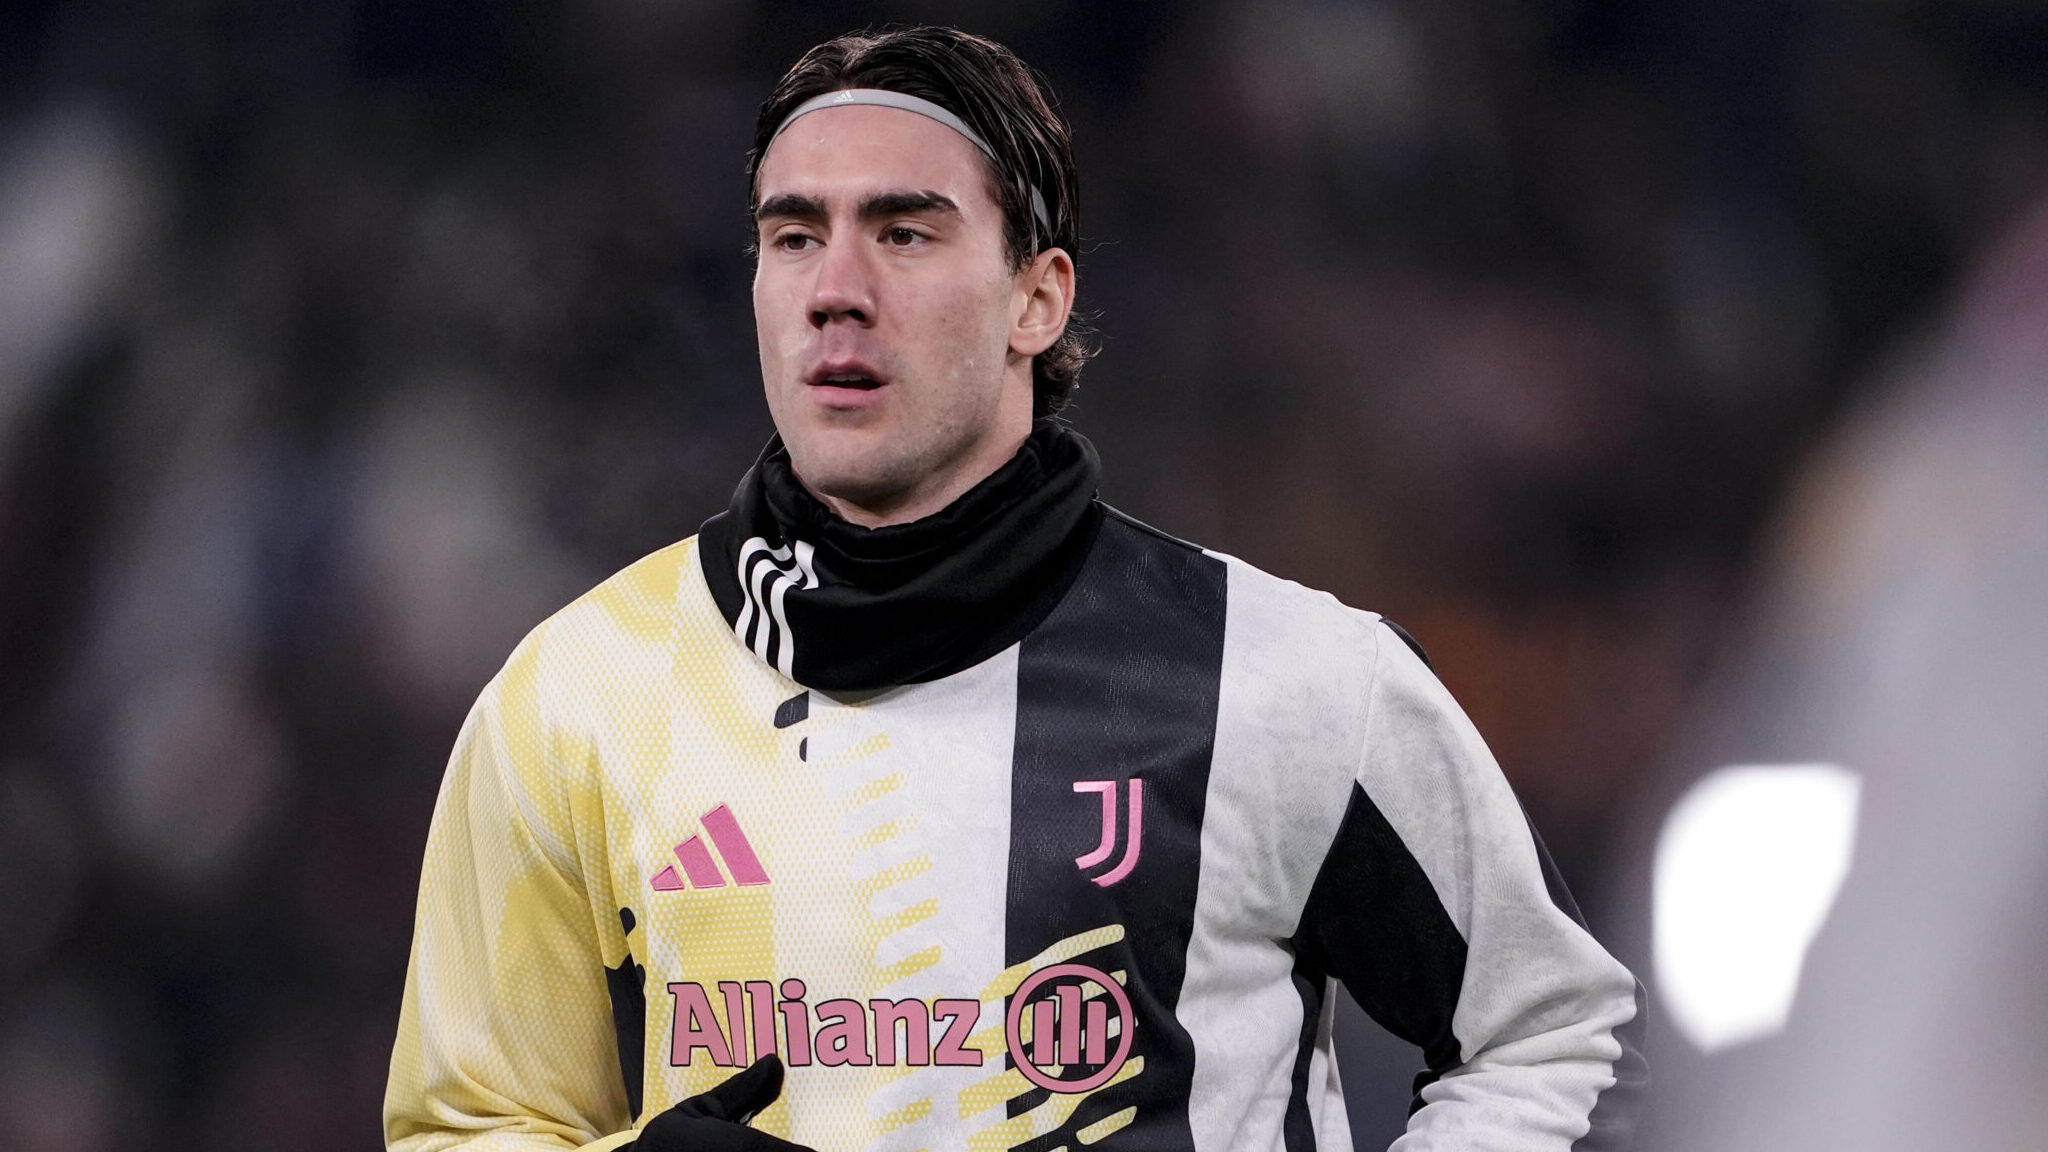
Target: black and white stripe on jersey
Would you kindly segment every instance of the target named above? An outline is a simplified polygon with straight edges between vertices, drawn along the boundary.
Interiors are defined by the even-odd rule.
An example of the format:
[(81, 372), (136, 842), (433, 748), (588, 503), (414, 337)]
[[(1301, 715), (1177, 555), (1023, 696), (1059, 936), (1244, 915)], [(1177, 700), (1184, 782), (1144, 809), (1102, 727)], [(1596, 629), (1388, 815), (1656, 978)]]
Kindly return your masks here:
[[(1423, 1107), (1422, 1090), (1461, 1064), (1461, 1042), (1453, 1028), (1467, 974), (1468, 943), (1445, 909), (1419, 859), (1364, 787), (1354, 783), (1346, 813), (1324, 859), (1292, 943), (1297, 955), (1297, 982), (1308, 1014), (1318, 1010), (1325, 976), (1337, 977), (1375, 1022), (1421, 1049), (1427, 1067), (1416, 1077), (1410, 1114)], [(1637, 981), (1633, 1017), (1614, 1031), (1620, 1054), (1611, 1067), (1613, 1082), (1597, 1096), (1584, 1134), (1572, 1143), (1573, 1152), (1619, 1152), (1630, 1147), (1648, 1077), (1641, 1048), (1645, 994)], [(1540, 836), (1522, 814), (1546, 895), (1562, 914), (1583, 930), (1586, 922)], [(1288, 1149), (1298, 1148), (1297, 1133), (1306, 1131), (1306, 1119), (1292, 1102), (1287, 1123)], [(1381, 620), (1427, 668), (1430, 661), (1415, 639), (1393, 622)], [(1298, 1067), (1295, 1102), (1302, 1100)]]
[[(1005, 962), (1018, 964), (1071, 937), (1110, 925), (1122, 925), (1122, 938), (1086, 957), (1101, 971), (1123, 972), (1135, 1017), (1133, 1056), (1144, 1059), (1142, 1075), (1098, 1090), (1060, 1127), (1018, 1147), (1014, 1152), (1076, 1147), (1076, 1133), (1135, 1104), (1133, 1121), (1099, 1140), (1100, 1149), (1193, 1149), (1187, 1106), (1195, 1058), (1194, 1042), (1176, 1017), (1191, 937), (1223, 653), (1227, 580), (1222, 561), (1111, 511), (1081, 574), (1060, 606), (1024, 640), (1019, 651)], [(1076, 858), (1096, 845), (1098, 826), (1077, 810), (1077, 783), (1113, 781), (1128, 805), (1131, 780), (1142, 782), (1142, 852), (1131, 872), (1106, 885), (1078, 866)], [(1042, 1088), (1009, 1102), (1014, 1117), (1046, 1101)]]
[(1412, 1109), (1421, 1107), (1420, 1089), (1460, 1063), (1460, 1045), (1452, 1027), (1465, 974), (1467, 944), (1441, 904), (1423, 868), (1363, 788), (1354, 784), (1347, 810), (1304, 909), (1294, 944), (1299, 965), (1311, 975), (1303, 986), (1321, 988), (1324, 975), (1340, 979), (1374, 1021), (1422, 1050), (1427, 1069), (1417, 1078)]
[(746, 540), (740, 548), (736, 572), (744, 600), (733, 626), (736, 636), (762, 660), (779, 670), (785, 676), (792, 676), (796, 642), (785, 609), (785, 598), (792, 589), (816, 588), (819, 583), (813, 562), (814, 546), (801, 540), (778, 548), (757, 535)]

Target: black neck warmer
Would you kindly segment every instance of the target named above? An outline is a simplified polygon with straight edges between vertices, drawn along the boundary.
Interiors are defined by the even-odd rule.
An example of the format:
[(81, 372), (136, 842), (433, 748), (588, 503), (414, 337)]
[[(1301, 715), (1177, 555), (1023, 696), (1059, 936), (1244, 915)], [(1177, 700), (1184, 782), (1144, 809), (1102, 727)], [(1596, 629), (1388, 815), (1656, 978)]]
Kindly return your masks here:
[(945, 508), (918, 521), (868, 530), (831, 512), (796, 481), (786, 449), (777, 436), (741, 481), (729, 509), (704, 523), (699, 548), (705, 580), (720, 610), (743, 644), (798, 683), (825, 691), (859, 692), (937, 679), (981, 662), (1021, 639), (1052, 611), (1076, 577), (1104, 517), (1095, 497), (1101, 465), (1089, 441), (1063, 425), (1040, 420), (1015, 457)]

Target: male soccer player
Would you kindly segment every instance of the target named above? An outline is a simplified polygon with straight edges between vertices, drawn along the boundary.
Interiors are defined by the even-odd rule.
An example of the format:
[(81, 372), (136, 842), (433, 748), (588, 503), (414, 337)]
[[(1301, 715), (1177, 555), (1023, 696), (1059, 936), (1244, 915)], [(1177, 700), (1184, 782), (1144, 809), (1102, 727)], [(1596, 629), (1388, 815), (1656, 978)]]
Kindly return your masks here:
[(841, 37), (806, 54), (763, 106), (750, 163), (758, 253), (754, 296), (764, 388), (779, 435), (702, 533), (636, 563), (534, 630), (484, 692), (459, 737), (429, 836), (413, 957), (386, 1103), (386, 1138), (397, 1149), (868, 1149), (1348, 1149), (1331, 1039), (1334, 980), (1425, 1056), (1404, 1149), (1611, 1149), (1627, 1138), (1642, 1066), (1627, 1035), (1639, 1012), (1633, 978), (1586, 934), (1482, 741), (1404, 637), (1377, 617), (1155, 531), (1096, 501), (1098, 460), (1086, 440), (1054, 420), (1085, 354), (1071, 331), (1078, 187), (1066, 129), (1031, 72), (1000, 45), (948, 29)]

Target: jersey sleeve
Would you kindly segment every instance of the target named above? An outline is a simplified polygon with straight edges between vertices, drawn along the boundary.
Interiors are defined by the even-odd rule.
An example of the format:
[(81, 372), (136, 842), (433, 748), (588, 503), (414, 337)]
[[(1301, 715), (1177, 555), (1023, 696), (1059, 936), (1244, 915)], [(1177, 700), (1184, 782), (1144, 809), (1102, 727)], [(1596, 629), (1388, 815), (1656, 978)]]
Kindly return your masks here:
[(385, 1141), (396, 1152), (500, 1152), (615, 1148), (631, 1140), (627, 1095), (617, 1053), (603, 955), (624, 948), (607, 933), (586, 885), (576, 831), (578, 809), (569, 782), (576, 742), (553, 731), (538, 684), (536, 643), (531, 637), (480, 697), (461, 730), (438, 797), (427, 844), (409, 968), (384, 1105)]
[(1421, 1047), (1425, 1060), (1406, 1132), (1393, 1152), (1509, 1150), (1604, 1150), (1628, 1148), (1647, 1078), (1638, 1040), (1642, 1008), (1641, 986), (1588, 933), (1513, 793), (1475, 729), (1423, 661), (1386, 627), (1372, 629), (1377, 648), (1368, 691), (1364, 742), (1346, 811), (1311, 890), (1294, 943), (1300, 958), (1342, 981), (1364, 1009), (1389, 1031)]

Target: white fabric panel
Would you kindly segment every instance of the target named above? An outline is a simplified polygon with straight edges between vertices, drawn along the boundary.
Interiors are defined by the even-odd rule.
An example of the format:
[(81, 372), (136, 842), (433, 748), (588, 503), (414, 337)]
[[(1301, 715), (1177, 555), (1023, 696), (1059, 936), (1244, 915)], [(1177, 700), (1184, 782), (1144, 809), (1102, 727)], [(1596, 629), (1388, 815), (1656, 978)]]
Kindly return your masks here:
[(1196, 1057), (1189, 1110), (1195, 1146), (1201, 1152), (1279, 1149), (1302, 1024), (1302, 1002), (1292, 983), (1293, 954), (1279, 943), (1291, 936), (1349, 799), (1357, 749), (1363, 740), (1373, 617), (1346, 609), (1333, 598), (1265, 574), (1231, 557), (1228, 562), (1228, 603), (1217, 726), (1202, 832), (1201, 872), (1178, 1018), (1193, 1040)]
[[(810, 762), (818, 766), (827, 795), (848, 798), (900, 774), (903, 785), (853, 809), (841, 820), (840, 835), (852, 841), (900, 820), (905, 829), (854, 856), (855, 880), (866, 880), (928, 857), (932, 866), (875, 892), (868, 912), (882, 919), (928, 899), (936, 901), (937, 913), (878, 940), (873, 962), (879, 968), (938, 946), (938, 963), (866, 993), (900, 1000), (975, 996), (1004, 965), (1011, 790), (1009, 757), (1014, 744), (1017, 653), (1015, 646), (975, 667), (939, 681), (897, 689), (860, 704), (842, 705), (815, 691), (803, 730), (811, 733)], [(931, 1065), (896, 1074), (854, 1078), (818, 1066), (789, 1069), (792, 1083), (809, 1078), (805, 1092), (785, 1092), (792, 1105), (792, 1136), (801, 1142), (845, 1138), (844, 1117), (863, 1114), (873, 1121), (927, 1099), (932, 1106), (922, 1117), (879, 1134), (865, 1146), (870, 1150), (965, 1149), (967, 1137), (987, 1120), (965, 1121), (957, 1102), (960, 1091), (988, 1079), (993, 1068)], [(785, 973), (826, 973), (847, 964), (844, 943), (791, 922), (777, 925)], [(975, 1031), (1002, 1025), (1001, 998), (985, 1004)], [(846, 973), (844, 988), (858, 986), (856, 974)], [(834, 1092), (854, 1092), (858, 1099), (834, 1099)]]
[(1389, 630), (1377, 629), (1378, 660), (1360, 783), (1422, 867), (1470, 950), (1454, 1026), (1465, 1064), (1422, 1092), (1426, 1106), (1414, 1116), (1394, 1152), (1566, 1149), (1584, 1133), (1599, 1093), (1614, 1082), (1611, 1067), (1622, 1051), (1613, 1031), (1634, 1017), (1633, 980), (1628, 971), (1550, 900), (1524, 813), (1479, 735), (1432, 672)]

